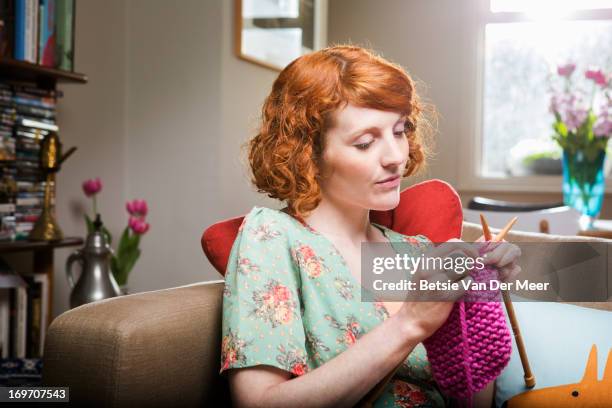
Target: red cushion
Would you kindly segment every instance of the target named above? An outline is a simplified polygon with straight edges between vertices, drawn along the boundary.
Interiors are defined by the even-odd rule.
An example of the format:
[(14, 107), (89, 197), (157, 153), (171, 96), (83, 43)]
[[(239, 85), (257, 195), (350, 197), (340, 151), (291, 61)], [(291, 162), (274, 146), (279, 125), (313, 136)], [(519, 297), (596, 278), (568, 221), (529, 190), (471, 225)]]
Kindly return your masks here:
[[(434, 242), (444, 242), (452, 238), (460, 238), (463, 222), (461, 203), (457, 192), (447, 183), (441, 180), (433, 179), (416, 184), (400, 192), (400, 203), (395, 209), (386, 211), (370, 211), (370, 217), (371, 221), (390, 228), (405, 235), (414, 235), (423, 234)], [(244, 216), (240, 216), (215, 223), (205, 230), (201, 239), (201, 245), (210, 262), (224, 276), (231, 250)]]

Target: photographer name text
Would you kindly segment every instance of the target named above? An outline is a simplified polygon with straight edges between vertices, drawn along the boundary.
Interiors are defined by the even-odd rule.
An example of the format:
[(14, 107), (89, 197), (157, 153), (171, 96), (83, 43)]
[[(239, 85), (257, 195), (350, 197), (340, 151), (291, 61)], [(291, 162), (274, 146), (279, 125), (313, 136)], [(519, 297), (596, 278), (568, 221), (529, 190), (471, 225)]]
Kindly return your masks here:
[(513, 282), (504, 282), (497, 280), (491, 280), (488, 282), (469, 282), (464, 280), (457, 282), (449, 280), (432, 282), (427, 280), (420, 280), (416, 282), (404, 279), (396, 282), (387, 282), (379, 279), (373, 281), (373, 290), (380, 291), (390, 290), (395, 291), (428, 290), (432, 291), (437, 290), (443, 291), (465, 289), (463, 290), (480, 291), (505, 290), (530, 290), (545, 291), (549, 289), (550, 282), (531, 282), (528, 280), (517, 280)]

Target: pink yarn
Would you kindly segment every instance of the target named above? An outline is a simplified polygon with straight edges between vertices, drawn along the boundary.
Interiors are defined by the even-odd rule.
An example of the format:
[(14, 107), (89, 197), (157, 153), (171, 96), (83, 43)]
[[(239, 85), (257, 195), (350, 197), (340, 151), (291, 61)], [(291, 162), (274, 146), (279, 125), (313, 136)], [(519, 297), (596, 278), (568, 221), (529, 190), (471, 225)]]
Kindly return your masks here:
[[(446, 322), (430, 337), (423, 342), (431, 365), (433, 376), (442, 392), (452, 397), (467, 398), (470, 403), (473, 395), (484, 388), (500, 374), (509, 361), (512, 350), (512, 340), (510, 331), (507, 325), (499, 291), (475, 291), (467, 290), (464, 300), (456, 302)], [(497, 268), (486, 267), (481, 270), (473, 270), (471, 274), (475, 282), (487, 282), (498, 277)], [(490, 245), (480, 249), (480, 255), (490, 250)]]

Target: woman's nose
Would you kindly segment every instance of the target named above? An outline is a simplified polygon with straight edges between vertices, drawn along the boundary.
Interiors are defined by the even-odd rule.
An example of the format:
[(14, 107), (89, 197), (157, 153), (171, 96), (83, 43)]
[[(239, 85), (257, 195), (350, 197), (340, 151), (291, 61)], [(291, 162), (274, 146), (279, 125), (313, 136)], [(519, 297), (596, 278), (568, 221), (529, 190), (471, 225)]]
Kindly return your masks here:
[(381, 161), (384, 166), (398, 165), (402, 164), (408, 154), (407, 147), (407, 140), (395, 137), (395, 135), (391, 134), (391, 137), (385, 138), (384, 148), (382, 154)]

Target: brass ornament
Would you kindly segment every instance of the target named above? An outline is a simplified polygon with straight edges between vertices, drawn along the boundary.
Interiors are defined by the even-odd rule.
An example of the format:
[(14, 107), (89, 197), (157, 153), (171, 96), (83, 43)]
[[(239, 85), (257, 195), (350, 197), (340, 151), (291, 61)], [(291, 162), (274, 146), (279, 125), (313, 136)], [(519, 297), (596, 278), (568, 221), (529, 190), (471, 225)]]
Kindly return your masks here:
[(58, 136), (55, 132), (49, 132), (44, 138), (41, 143), (40, 158), (40, 166), (45, 176), (46, 181), (43, 208), (41, 213), (28, 237), (29, 240), (38, 241), (54, 241), (63, 239), (63, 234), (55, 218), (54, 209), (55, 199), (54, 195), (56, 179), (56, 174), (61, 169), (61, 165), (76, 149), (75, 147), (71, 148), (62, 158), (61, 151), (62, 146)]

